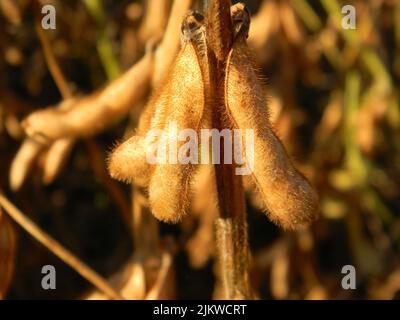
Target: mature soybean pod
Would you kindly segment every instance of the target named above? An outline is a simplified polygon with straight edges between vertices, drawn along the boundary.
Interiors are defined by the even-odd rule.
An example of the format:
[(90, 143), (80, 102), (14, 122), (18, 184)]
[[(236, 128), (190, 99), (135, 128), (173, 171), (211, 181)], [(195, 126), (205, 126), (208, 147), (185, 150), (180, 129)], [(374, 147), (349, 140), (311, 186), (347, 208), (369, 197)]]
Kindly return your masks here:
[[(246, 42), (250, 18), (243, 4), (237, 4), (231, 9), (236, 36), (227, 61), (225, 84), (225, 100), (227, 112), (233, 123), (236, 127), (243, 130), (254, 129), (254, 163), (252, 177), (262, 197), (271, 220), (286, 229), (291, 229), (309, 222), (316, 216), (318, 209), (318, 197), (308, 181), (295, 169), (282, 144), (273, 131), (270, 124), (266, 100), (263, 94), (263, 88), (250, 60), (250, 54)], [(245, 150), (246, 154), (250, 154), (250, 150)]]
[(111, 153), (108, 160), (108, 168), (111, 175), (115, 179), (129, 183), (133, 183), (142, 187), (148, 187), (152, 170), (152, 167), (147, 160), (146, 155), (148, 149), (151, 142), (146, 133), (152, 129), (163, 129), (165, 125), (169, 96), (167, 92), (170, 87), (170, 82), (166, 81), (160, 92), (153, 96), (144, 110), (139, 122), (138, 128), (135, 134), (116, 147)]
[[(180, 89), (173, 83), (183, 76), (182, 56), (190, 54), (186, 47), (192, 46), (191, 42), (192, 38), (182, 35), (182, 39), (183, 45), (163, 83), (159, 87), (146, 106), (140, 119), (138, 128), (135, 134), (119, 145), (113, 150), (109, 157), (108, 165), (111, 176), (116, 179), (144, 187), (148, 187), (150, 182), (150, 177), (155, 168), (147, 160), (146, 154), (151, 145), (154, 141), (147, 134), (150, 129), (158, 129), (162, 130), (166, 127), (168, 114), (171, 109), (179, 108), (176, 102), (179, 99)], [(188, 22), (190, 15), (196, 15), (201, 18), (198, 14), (191, 13), (184, 19)], [(198, 25), (191, 26), (197, 30)]]
[[(184, 20), (182, 27), (182, 36), (183, 46), (176, 62), (166, 102), (168, 106), (168, 113), (164, 130), (167, 138), (177, 139), (176, 148), (168, 143), (168, 162), (156, 165), (152, 174), (149, 187), (149, 202), (153, 213), (158, 219), (168, 222), (177, 222), (185, 215), (189, 202), (189, 198), (191, 189), (190, 182), (197, 166), (195, 163), (181, 164), (180, 152), (187, 141), (181, 137), (177, 140), (179, 133), (188, 129), (195, 135), (191, 139), (200, 139), (198, 134), (205, 106), (203, 74), (200, 64), (204, 48), (204, 27), (202, 23), (203, 17), (197, 13), (190, 13)], [(196, 156), (189, 152), (188, 156)], [(170, 162), (177, 159), (177, 163)], [(194, 163), (197, 157), (193, 157)]]

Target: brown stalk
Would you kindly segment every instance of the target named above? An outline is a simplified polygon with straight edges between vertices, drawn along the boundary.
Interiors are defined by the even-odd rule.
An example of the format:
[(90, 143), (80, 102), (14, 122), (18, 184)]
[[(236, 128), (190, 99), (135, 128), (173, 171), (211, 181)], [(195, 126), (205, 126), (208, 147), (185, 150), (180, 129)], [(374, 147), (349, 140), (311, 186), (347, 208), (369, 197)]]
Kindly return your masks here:
[[(221, 279), (226, 299), (243, 298), (252, 298), (248, 280), (248, 257), (249, 259), (247, 228), (242, 180), (240, 176), (235, 175), (234, 166), (225, 164), (217, 164), (215, 167), (218, 196), (219, 217), (216, 223), (216, 233)], [(225, 65), (233, 39), (232, 25), (230, 9), (231, 5), (230, 0), (213, 0), (210, 4), (208, 10), (208, 24), (206, 31), (208, 41), (209, 75), (208, 98), (212, 105), (212, 127), (221, 130), (228, 127), (223, 118), (225, 113), (223, 109), (224, 103), (224, 79)], [(220, 158), (224, 159), (223, 148), (220, 149)]]
[(10, 221), (3, 212), (0, 206), (0, 300), (4, 298), (6, 294), (12, 279), (14, 272), (15, 261), (16, 245), (16, 237), (13, 225), (11, 225)]
[(123, 299), (120, 294), (115, 291), (102, 277), (64, 247), (53, 238), (42, 230), (31, 220), (27, 217), (18, 209), (0, 192), (0, 204), (9, 215), (16, 222), (34, 238), (42, 244), (63, 261), (79, 273), (79, 274), (112, 299)]
[(35, 29), (40, 41), (43, 51), (47, 65), (57, 86), (61, 93), (64, 99), (70, 98), (72, 97), (72, 93), (66, 80), (57, 62), (52, 50), (51, 45), (43, 29), (40, 24), (40, 18), (36, 9), (35, 13), (38, 15), (35, 18)]

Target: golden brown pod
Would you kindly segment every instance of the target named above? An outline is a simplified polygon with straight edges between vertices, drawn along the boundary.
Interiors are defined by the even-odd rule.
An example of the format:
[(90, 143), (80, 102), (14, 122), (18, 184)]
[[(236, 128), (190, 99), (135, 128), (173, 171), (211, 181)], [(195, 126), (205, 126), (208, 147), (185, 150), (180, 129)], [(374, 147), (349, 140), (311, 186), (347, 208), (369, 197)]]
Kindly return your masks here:
[(139, 186), (143, 186), (144, 187), (148, 185), (150, 170), (149, 166), (146, 161), (146, 149), (145, 138), (141, 136), (135, 135), (116, 147), (109, 156), (108, 161), (108, 170), (112, 178), (128, 183), (133, 183)]
[[(149, 199), (152, 210), (155, 216), (163, 221), (176, 222), (184, 215), (188, 201), (190, 190), (189, 182), (194, 170), (194, 163), (183, 164), (179, 162), (179, 152), (187, 141), (178, 137), (178, 133), (185, 129), (192, 130), (192, 139), (198, 139), (198, 133), (204, 109), (204, 85), (200, 61), (203, 57), (205, 51), (203, 17), (197, 13), (190, 13), (185, 17), (182, 27), (182, 47), (164, 83), (150, 101), (145, 111), (137, 133), (115, 149), (110, 156), (109, 163), (109, 170), (112, 176), (117, 179), (149, 187)], [(164, 162), (158, 163), (147, 157), (152, 155), (156, 156), (158, 151), (155, 147), (163, 142), (167, 157)], [(160, 131), (163, 135), (151, 135), (150, 132), (156, 133)], [(167, 137), (166, 141), (162, 140)]]
[[(149, 130), (163, 130), (167, 123), (167, 115), (170, 109), (173, 110), (179, 107), (177, 101), (184, 100), (180, 96), (173, 81), (179, 80), (185, 72), (185, 64), (188, 60), (180, 57), (188, 55), (196, 58), (191, 38), (185, 32), (182, 36), (183, 45), (166, 79), (154, 96), (152, 96), (141, 117), (138, 129), (135, 135), (134, 135), (115, 148), (110, 155), (109, 160), (109, 170), (112, 177), (119, 180), (145, 187), (149, 186), (151, 169), (150, 164), (146, 158), (146, 152), (155, 141), (147, 134)], [(192, 35), (198, 37), (198, 29), (193, 25)], [(184, 22), (185, 24), (192, 15), (189, 13)], [(175, 101), (176, 97), (179, 100)]]
[[(199, 131), (205, 104), (203, 75), (200, 63), (205, 51), (203, 17), (197, 13), (191, 13), (186, 16), (182, 25), (182, 35), (183, 45), (168, 83), (168, 90), (164, 93), (167, 97), (166, 102), (168, 111), (164, 130), (167, 138), (168, 163), (156, 165), (149, 186), (149, 201), (153, 213), (158, 219), (168, 222), (178, 222), (185, 214), (189, 203), (190, 187), (190, 181), (193, 175), (199, 155), (190, 151), (182, 155), (183, 148), (189, 137), (189, 141), (199, 140), (198, 130)], [(192, 135), (186, 136), (179, 136), (183, 131)], [(181, 163), (184, 157), (189, 163)]]
[(142, 99), (148, 91), (153, 70), (154, 60), (154, 53), (151, 49), (140, 60), (123, 74), (103, 88), (87, 96), (70, 98), (60, 103), (57, 109), (51, 107), (37, 111), (27, 116), (22, 122), (22, 126), (28, 136), (40, 142), (47, 143), (60, 138), (73, 137), (84, 137), (96, 134), (119, 119), (129, 111), (133, 105)]
[(58, 175), (66, 163), (69, 157), (71, 151), (75, 144), (75, 140), (70, 138), (62, 138), (64, 139), (59, 139), (54, 142), (48, 150), (45, 158), (45, 162), (43, 168), (43, 177), (42, 179), (43, 183), (48, 185), (52, 183)]
[(169, 96), (168, 92), (170, 89), (170, 78), (174, 72), (175, 66), (171, 66), (171, 73), (160, 88), (159, 92), (152, 96), (150, 100), (146, 106), (140, 119), (138, 128), (135, 134), (119, 145), (110, 153), (108, 160), (108, 169), (112, 178), (128, 183), (132, 183), (142, 187), (147, 187), (149, 184), (151, 170), (150, 165), (146, 159), (146, 152), (150, 145), (153, 141), (146, 136), (147, 132), (152, 129), (163, 129), (165, 125), (165, 121)]
[(11, 190), (16, 191), (20, 189), (29, 173), (34, 161), (42, 149), (42, 145), (31, 138), (27, 138), (23, 143), (17, 153), (11, 165), (9, 174), (9, 178)]
[(243, 4), (238, 4), (232, 7), (232, 15), (236, 36), (227, 61), (225, 84), (225, 95), (227, 112), (235, 126), (243, 130), (248, 129), (254, 129), (254, 150), (245, 150), (246, 158), (254, 154), (252, 177), (260, 192), (271, 220), (288, 230), (309, 222), (316, 216), (318, 207), (317, 195), (307, 180), (295, 169), (282, 144), (273, 131), (270, 124), (266, 100), (264, 96), (262, 86), (250, 61), (250, 54), (246, 42), (250, 20), (249, 15)]
[(162, 129), (165, 121), (165, 105), (162, 99), (160, 99), (160, 94), (152, 97), (144, 109), (140, 118), (138, 128), (135, 134), (117, 146), (110, 154), (108, 158), (108, 169), (112, 178), (128, 183), (132, 183), (138, 186), (147, 187), (149, 183), (151, 170), (150, 165), (146, 159), (146, 152), (149, 146), (149, 142), (146, 139), (146, 134), (149, 129)]

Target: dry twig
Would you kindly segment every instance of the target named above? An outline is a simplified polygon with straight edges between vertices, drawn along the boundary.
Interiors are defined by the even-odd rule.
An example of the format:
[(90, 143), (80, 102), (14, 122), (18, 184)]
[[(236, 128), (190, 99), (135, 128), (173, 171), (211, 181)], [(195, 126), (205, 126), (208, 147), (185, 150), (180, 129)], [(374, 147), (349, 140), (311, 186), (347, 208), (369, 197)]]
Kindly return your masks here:
[(0, 193), (0, 204), (13, 220), (15, 221), (32, 236), (41, 243), (53, 253), (79, 273), (83, 277), (86, 279), (112, 299), (122, 299), (122, 297), (98, 274), (55, 240), (49, 235), (40, 229), (37, 225), (14, 206), (4, 195)]

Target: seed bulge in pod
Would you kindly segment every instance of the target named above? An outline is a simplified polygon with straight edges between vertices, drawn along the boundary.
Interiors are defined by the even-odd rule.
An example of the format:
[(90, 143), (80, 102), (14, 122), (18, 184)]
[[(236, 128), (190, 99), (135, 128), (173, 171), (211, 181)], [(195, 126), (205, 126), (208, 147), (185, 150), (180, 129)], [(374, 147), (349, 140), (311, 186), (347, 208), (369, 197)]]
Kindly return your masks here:
[(261, 195), (270, 219), (286, 229), (293, 229), (300, 225), (306, 224), (316, 217), (318, 209), (318, 196), (308, 181), (295, 169), (282, 144), (273, 131), (270, 124), (266, 100), (263, 93), (263, 88), (251, 62), (251, 56), (246, 43), (250, 19), (248, 13), (243, 4), (239, 3), (231, 8), (232, 19), (236, 35), (235, 39), (228, 58), (225, 82), (225, 100), (227, 112), (236, 127), (243, 130), (252, 129), (254, 133), (254, 145), (251, 150), (247, 150), (245, 143), (245, 158), (251, 159), (252, 165), (252, 177)]
[(151, 177), (149, 188), (149, 202), (153, 213), (159, 220), (176, 223), (185, 215), (188, 207), (191, 188), (190, 183), (198, 162), (199, 130), (205, 105), (203, 76), (200, 63), (204, 49), (204, 35), (203, 16), (195, 12), (191, 12), (185, 18), (182, 25), (182, 37), (183, 46), (177, 58), (174, 69), (171, 74), (166, 102), (168, 111), (163, 134), (163, 141), (167, 146), (167, 161), (156, 165)]

